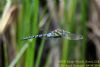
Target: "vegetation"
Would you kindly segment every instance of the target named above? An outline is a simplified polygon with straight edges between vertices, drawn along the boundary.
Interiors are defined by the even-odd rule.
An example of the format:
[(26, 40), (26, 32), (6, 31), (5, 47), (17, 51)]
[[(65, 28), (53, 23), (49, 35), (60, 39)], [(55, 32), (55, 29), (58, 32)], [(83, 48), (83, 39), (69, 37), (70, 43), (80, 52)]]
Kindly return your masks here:
[[(85, 66), (87, 60), (86, 57), (86, 47), (88, 39), (87, 33), (88, 31), (87, 27), (88, 17), (88, 10), (89, 4), (87, 0), (82, 0), (84, 1), (78, 0), (42, 0), (44, 1), (38, 0), (3, 0), (5, 1), (0, 1), (1, 2), (0, 11), (1, 19), (0, 23), (1, 27), (0, 32), (0, 46), (1, 50), (0, 57), (0, 61), (2, 61), (2, 63), (0, 63), (0, 67), (23, 67), (63, 67), (67, 67), (70, 65), (76, 64), (79, 63), (75, 61), (79, 61), (81, 64), (81, 61), (85, 61), (79, 66)], [(72, 33), (79, 34), (83, 36), (83, 39), (81, 40), (68, 40), (65, 38), (45, 39), (47, 38), (35, 38), (27, 40), (22, 40), (23, 38), (31, 35), (35, 35), (47, 33), (53, 30), (57, 29), (58, 28), (63, 29)], [(74, 66), (77, 67), (77, 66), (78, 65)]]

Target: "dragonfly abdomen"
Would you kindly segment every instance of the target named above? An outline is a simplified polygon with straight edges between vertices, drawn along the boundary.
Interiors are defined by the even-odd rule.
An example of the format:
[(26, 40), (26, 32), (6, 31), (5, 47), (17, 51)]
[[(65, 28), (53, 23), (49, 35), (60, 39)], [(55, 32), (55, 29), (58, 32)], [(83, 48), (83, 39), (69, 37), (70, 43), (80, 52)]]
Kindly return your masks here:
[(41, 38), (47, 36), (47, 34), (41, 34), (34, 36), (29, 36), (22, 39), (25, 40), (35, 38)]
[(30, 36), (23, 38), (23, 40), (25, 40), (35, 38), (35, 36)]

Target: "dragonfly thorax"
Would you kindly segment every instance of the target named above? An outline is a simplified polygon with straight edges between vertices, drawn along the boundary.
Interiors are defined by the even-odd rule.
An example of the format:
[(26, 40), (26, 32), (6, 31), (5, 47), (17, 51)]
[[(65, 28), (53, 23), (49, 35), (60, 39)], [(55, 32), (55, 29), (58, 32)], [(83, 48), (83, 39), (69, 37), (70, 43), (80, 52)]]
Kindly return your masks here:
[(51, 32), (52, 36), (52, 37), (57, 38), (58, 37), (62, 37), (66, 36), (67, 32), (63, 30), (59, 29), (57, 29)]

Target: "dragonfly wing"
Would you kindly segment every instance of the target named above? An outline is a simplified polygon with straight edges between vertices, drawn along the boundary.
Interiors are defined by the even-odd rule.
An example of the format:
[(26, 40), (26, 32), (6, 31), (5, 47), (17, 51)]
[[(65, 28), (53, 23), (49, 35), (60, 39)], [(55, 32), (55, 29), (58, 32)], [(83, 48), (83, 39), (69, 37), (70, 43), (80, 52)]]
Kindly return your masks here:
[(69, 34), (65, 37), (69, 40), (79, 40), (83, 39), (83, 36), (82, 35), (72, 34), (71, 33)]

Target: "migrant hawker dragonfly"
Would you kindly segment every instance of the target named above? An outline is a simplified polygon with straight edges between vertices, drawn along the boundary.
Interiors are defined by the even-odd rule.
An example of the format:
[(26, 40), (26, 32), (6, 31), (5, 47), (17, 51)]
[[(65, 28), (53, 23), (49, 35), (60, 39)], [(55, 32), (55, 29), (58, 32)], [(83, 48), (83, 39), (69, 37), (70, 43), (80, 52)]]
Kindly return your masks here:
[(57, 29), (55, 30), (50, 32), (46, 34), (41, 34), (34, 36), (29, 36), (22, 39), (25, 40), (26, 40), (34, 38), (44, 38), (42, 37), (51, 38), (65, 38), (69, 40), (78, 40), (83, 39), (82, 35), (79, 35), (68, 32), (61, 29)]

